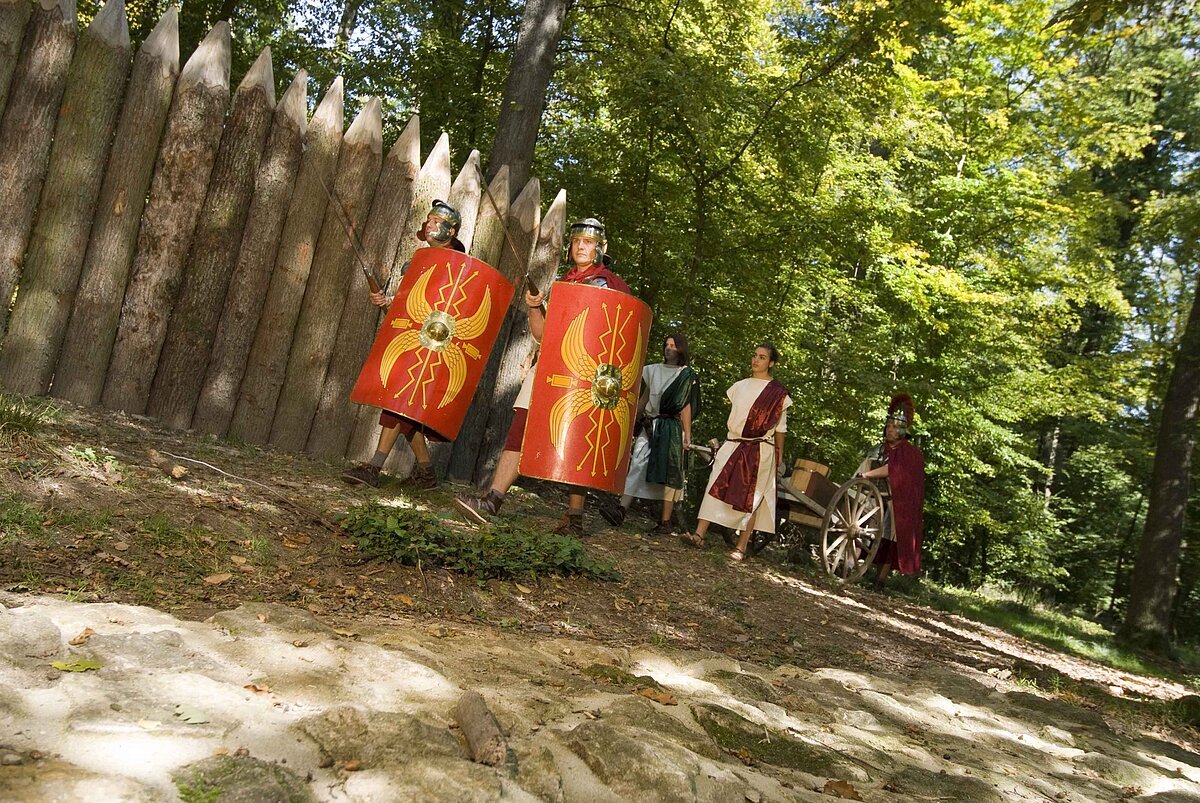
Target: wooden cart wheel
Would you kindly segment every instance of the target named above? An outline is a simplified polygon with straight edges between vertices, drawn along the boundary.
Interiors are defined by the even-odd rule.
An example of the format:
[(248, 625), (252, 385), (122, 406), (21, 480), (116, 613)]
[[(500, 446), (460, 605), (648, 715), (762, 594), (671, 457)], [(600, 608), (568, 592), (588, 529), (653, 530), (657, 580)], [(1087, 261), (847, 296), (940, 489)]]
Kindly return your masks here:
[(884, 519), (884, 501), (877, 487), (869, 480), (857, 476), (839, 488), (827, 506), (821, 529), (821, 556), (825, 572), (844, 582), (851, 582), (863, 576), (878, 552), (883, 533)]

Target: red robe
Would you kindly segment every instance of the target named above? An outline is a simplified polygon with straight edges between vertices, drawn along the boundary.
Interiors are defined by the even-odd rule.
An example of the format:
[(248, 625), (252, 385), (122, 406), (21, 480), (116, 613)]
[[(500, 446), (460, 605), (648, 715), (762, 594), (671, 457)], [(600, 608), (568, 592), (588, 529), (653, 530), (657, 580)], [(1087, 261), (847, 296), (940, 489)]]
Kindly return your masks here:
[(923, 533), (923, 510), (925, 477), (923, 453), (906, 439), (887, 449), (888, 480), (891, 492), (897, 551), (896, 569), (903, 574), (912, 575), (919, 572)]

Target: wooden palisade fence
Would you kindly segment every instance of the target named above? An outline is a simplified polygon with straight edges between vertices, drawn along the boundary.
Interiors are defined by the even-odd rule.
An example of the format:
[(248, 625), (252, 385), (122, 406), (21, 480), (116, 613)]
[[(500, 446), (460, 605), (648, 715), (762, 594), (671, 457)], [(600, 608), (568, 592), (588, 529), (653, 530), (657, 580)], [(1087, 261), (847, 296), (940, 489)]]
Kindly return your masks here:
[[(484, 193), (479, 152), (471, 152), (452, 183), (449, 139), (443, 134), (422, 162), (419, 119), (414, 115), (385, 156), (382, 147), (381, 102), (370, 98), (344, 131), (342, 78), (335, 79), (308, 120), (305, 71), (301, 70), (276, 105), (270, 50), (266, 48), (230, 95), (231, 42), (227, 23), (219, 22), (180, 69), (177, 10), (170, 8), (132, 58), (124, 0), (109, 0), (83, 32), (77, 31), (75, 0), (0, 0), (0, 275), (0, 383), (7, 392), (42, 395), (149, 416), (171, 426), (323, 457), (363, 459), (375, 449), (377, 411), (352, 405), (347, 398), (383, 316), (370, 302), (360, 258), (391, 293), (417, 247), (416, 233), (433, 199), (448, 198), (464, 216), (459, 236), (471, 254), (495, 266), (520, 287), (527, 273), (545, 288), (559, 263), (566, 216), (566, 192), (560, 192), (542, 221), (540, 183), (532, 178), (509, 207), (508, 169), (502, 167)], [(458, 442), (435, 450), (439, 467), (456, 478), (483, 481), (494, 463), (531, 345), (518, 291)], [(391, 468), (402, 473), (411, 465), (411, 454), (397, 454)]]

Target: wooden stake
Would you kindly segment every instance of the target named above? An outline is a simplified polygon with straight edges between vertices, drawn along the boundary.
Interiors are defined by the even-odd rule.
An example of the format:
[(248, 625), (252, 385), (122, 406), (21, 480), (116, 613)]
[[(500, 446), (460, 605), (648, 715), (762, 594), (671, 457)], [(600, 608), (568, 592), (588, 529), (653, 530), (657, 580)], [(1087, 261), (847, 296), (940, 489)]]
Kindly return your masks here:
[(125, 292), (142, 212), (179, 69), (178, 8), (173, 6), (164, 14), (136, 54), (99, 196), (79, 282), (50, 393), (86, 406), (99, 402), (117, 330), (121, 303)]
[(230, 281), (192, 426), (197, 430), (223, 437), (227, 431), (236, 406), (254, 335), (267, 294), (270, 277), (301, 159), (307, 122), (306, 90), (307, 72), (300, 69), (276, 109), (269, 138), (257, 172), (254, 193), (241, 242), (237, 263)]
[(184, 66), (172, 104), (145, 213), (138, 236), (138, 242), (102, 399), (103, 406), (136, 414), (144, 413), (181, 277), (219, 145), (225, 113), (229, 103), (229, 79), (231, 46), (228, 22), (220, 21), (215, 25)]
[(36, 205), (41, 189), (60, 103), (65, 86), (76, 37), (76, 9), (74, 0), (39, 0), (27, 25), (18, 60), (12, 72), (11, 88), (0, 126), (0, 286), (0, 334), (6, 329), (9, 307), (18, 282)]
[[(361, 271), (352, 275), (342, 311), (337, 337), (306, 448), (312, 455), (339, 456), (345, 453), (358, 413), (358, 407), (349, 401), (349, 395), (374, 340), (381, 311), (371, 302), (365, 279)], [(414, 184), (420, 170), (419, 138), (420, 134), (419, 118), (414, 114), (385, 159), (362, 240), (363, 258), (378, 282), (386, 284), (394, 256), (406, 231)]]
[(239, 85), (208, 184), (208, 189), (183, 277), (183, 285), (170, 320), (147, 408), (149, 414), (171, 427), (182, 429), (190, 426), (221, 313), (220, 299), (225, 298), (235, 263), (254, 189), (254, 181), (276, 103), (270, 48), (265, 48)]
[(363, 275), (357, 266), (356, 238), (367, 217), (374, 194), (382, 159), (381, 105), (378, 98), (370, 98), (346, 134), (339, 158), (337, 177), (332, 187), (333, 199), (328, 203), (315, 258), (298, 320), (284, 383), (272, 426), (271, 442), (276, 448), (299, 452), (305, 448), (337, 336), (337, 330), (352, 278)]
[(288, 357), (328, 200), (323, 185), (331, 187), (343, 136), (343, 79), (339, 76), (334, 80), (310, 121), (305, 137), (305, 147), (283, 230), (266, 298), (258, 324), (229, 432), (234, 438), (263, 445), (268, 441), (280, 390), (285, 378)]
[(130, 68), (130, 41), (124, 0), (109, 0), (79, 38), (59, 111), (46, 175), (22, 271), (19, 290), (0, 358), (0, 382), (10, 391), (27, 395), (44, 394), (48, 390), (71, 311), (125, 84)]

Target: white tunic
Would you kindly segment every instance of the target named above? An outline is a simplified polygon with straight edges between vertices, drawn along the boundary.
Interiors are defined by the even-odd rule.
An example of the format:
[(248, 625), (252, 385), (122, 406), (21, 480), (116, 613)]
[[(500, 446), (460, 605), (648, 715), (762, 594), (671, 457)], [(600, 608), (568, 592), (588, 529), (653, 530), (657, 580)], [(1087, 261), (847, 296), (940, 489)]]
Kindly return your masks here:
[[(663, 484), (646, 482), (646, 476), (650, 451), (650, 440), (644, 431), (640, 431), (634, 443), (624, 490), (624, 494), (643, 499), (680, 501), (684, 494), (683, 488), (677, 489), (669, 488)], [(645, 411), (646, 416), (655, 416), (659, 414), (661, 398), (664, 392), (683, 370), (683, 366), (673, 366), (659, 363), (643, 367), (642, 378), (649, 395)]]
[[(776, 463), (774, 439), (775, 432), (786, 432), (787, 409), (792, 403), (790, 396), (784, 399), (782, 416), (776, 426), (763, 435), (766, 441), (758, 444), (758, 469), (752, 512), (743, 513), (707, 493), (740, 443), (728, 439), (718, 451), (699, 511), (698, 518), (740, 531), (749, 528), (774, 534), (776, 519)], [(727, 391), (732, 407), (727, 423), (727, 439), (741, 438), (747, 417), (754, 403), (771, 380), (748, 378), (734, 384)]]

